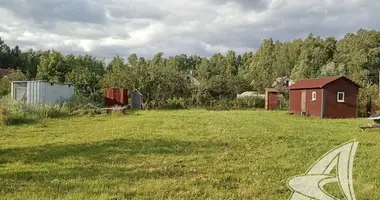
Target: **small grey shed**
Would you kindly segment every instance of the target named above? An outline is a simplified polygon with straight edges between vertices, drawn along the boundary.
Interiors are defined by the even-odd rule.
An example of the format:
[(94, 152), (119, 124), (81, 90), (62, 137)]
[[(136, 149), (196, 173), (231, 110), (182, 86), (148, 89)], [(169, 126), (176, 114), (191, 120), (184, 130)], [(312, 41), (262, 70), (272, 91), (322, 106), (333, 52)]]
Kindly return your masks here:
[(134, 109), (142, 109), (142, 101), (143, 103), (142, 95), (139, 90), (136, 89), (132, 91), (130, 95), (131, 99), (131, 108)]

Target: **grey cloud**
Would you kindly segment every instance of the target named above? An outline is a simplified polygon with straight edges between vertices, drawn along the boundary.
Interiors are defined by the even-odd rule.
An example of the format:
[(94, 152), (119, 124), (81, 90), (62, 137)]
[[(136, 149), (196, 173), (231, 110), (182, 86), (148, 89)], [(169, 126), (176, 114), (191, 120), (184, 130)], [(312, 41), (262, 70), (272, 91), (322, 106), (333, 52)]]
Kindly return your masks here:
[(99, 47), (93, 50), (91, 54), (100, 58), (105, 58), (108, 60), (112, 58), (117, 55), (124, 57), (126, 59), (130, 54), (136, 53), (138, 57), (144, 57), (148, 59), (153, 58), (154, 55), (159, 52), (163, 52), (165, 57), (174, 56), (180, 54), (204, 56), (209, 57), (214, 53), (206, 50), (204, 46), (199, 42), (199, 39), (195, 38), (174, 38), (163, 38), (153, 41), (148, 45), (134, 48), (130, 48), (125, 46), (119, 45), (114, 45)]
[(40, 49), (43, 48), (38, 41), (24, 40), (15, 40), (11, 39), (9, 40), (5, 40), (5, 42), (8, 46), (13, 47), (17, 45), (22, 48), (23, 52), (24, 51), (28, 50), (24, 47), (28, 47), (31, 46), (36, 47)]
[(204, 38), (205, 42), (212, 45), (218, 45), (222, 44), (226, 46), (231, 47), (249, 48), (256, 47), (260, 45), (262, 39), (261, 36), (266, 35), (261, 33), (256, 27), (252, 27), (246, 26), (248, 27), (242, 27), (233, 29), (229, 29), (227, 28), (223, 29), (217, 34), (208, 35), (208, 36)]
[(49, 21), (53, 22), (59, 20), (74, 22), (93, 23), (98, 23), (102, 24), (106, 22), (106, 18), (104, 6), (99, 5), (88, 0), (77, 0), (73, 1), (61, 0), (35, 0), (31, 1), (27, 0), (0, 0), (0, 7), (11, 10), (16, 16), (22, 16), (25, 20), (30, 18), (37, 22), (44, 22)]
[[(32, 3), (20, 0), (12, 1), (0, 0), (0, 6), (19, 13), (25, 20), (27, 16), (35, 21), (34, 23), (25, 23), (20, 26), (7, 21), (0, 27), (0, 32), (4, 30), (12, 30), (12, 34), (8, 34), (11, 38), (6, 40), (6, 44), (25, 46), (33, 46), (37, 48), (44, 48), (44, 43), (55, 43), (62, 45), (53, 48), (67, 53), (81, 54), (85, 53), (80, 44), (80, 40), (92, 40), (95, 48), (89, 53), (100, 58), (112, 59), (113, 56), (118, 55), (126, 57), (133, 53), (150, 59), (158, 52), (164, 52), (166, 57), (184, 53), (188, 55), (197, 55), (209, 57), (211, 54), (223, 51), (227, 48), (237, 51), (248, 50), (258, 48), (263, 39), (271, 37), (275, 40), (287, 41), (306, 36), (310, 33), (321, 37), (332, 36), (339, 37), (348, 32), (356, 32), (359, 28), (372, 29), (380, 29), (380, 22), (373, 20), (380, 17), (378, 13), (380, 2), (372, 0), (361, 3), (348, 2), (343, 5), (335, 2), (328, 4), (323, 1), (312, 0), (308, 3), (296, 4), (292, 5), (288, 2), (282, 1), (274, 7), (268, 8), (268, 1), (251, 1), (239, 0), (235, 1), (242, 9), (237, 13), (218, 13), (220, 6), (227, 6), (228, 0), (205, 0), (206, 4), (196, 0), (181, 7), (178, 3), (173, 7), (174, 0), (165, 0), (159, 3), (152, 0), (112, 0), (95, 0), (91, 2), (83, 0), (77, 0), (78, 8), (67, 3), (63, 6), (63, 0), (37, 0)], [(129, 33), (157, 22), (162, 23), (157, 32), (153, 30), (149, 33), (141, 32), (141, 37), (134, 35), (137, 41), (129, 45), (101, 44), (95, 41), (108, 37), (116, 39), (126, 39), (130, 37)], [(58, 41), (35, 41), (26, 39), (22, 40), (16, 39), (26, 31), (41, 34), (54, 34), (60, 36), (59, 39), (71, 39), (70, 45), (64, 45)], [(266, 13), (252, 21), (246, 20), (230, 21), (227, 14), (236, 15), (251, 13), (251, 11)], [(215, 48), (208, 49), (202, 44), (209, 44)], [(68, 16), (61, 16), (66, 11), (72, 15)], [(53, 12), (59, 6), (67, 7)], [(110, 19), (105, 16), (106, 11), (111, 15)], [(81, 10), (78, 15), (72, 14)], [(222, 20), (216, 21), (221, 16)], [(245, 17), (237, 17), (238, 20)]]
[(149, 4), (145, 4), (139, 3), (135, 2), (137, 3), (129, 3), (123, 7), (117, 6), (109, 7), (108, 10), (110, 11), (110, 15), (115, 18), (136, 19), (153, 19), (158, 20), (163, 19), (166, 15), (167, 17), (167, 13), (158, 7), (153, 6)]
[(206, 0), (217, 5), (223, 5), (229, 3), (235, 3), (239, 5), (243, 10), (251, 10), (260, 11), (265, 10), (267, 9), (269, 4), (269, 0)]
[(1, 26), (0, 26), (0, 32), (9, 33), (11, 32), (6, 28)]
[(48, 32), (54, 32), (58, 33), (63, 36), (71, 37), (73, 39), (87, 39), (94, 40), (111, 36), (116, 39), (125, 39), (130, 37), (128, 32), (119, 27), (110, 28), (106, 26), (102, 25), (94, 24), (70, 23), (67, 23), (65, 24), (52, 24), (52, 26), (48, 29), (46, 26), (45, 30)]

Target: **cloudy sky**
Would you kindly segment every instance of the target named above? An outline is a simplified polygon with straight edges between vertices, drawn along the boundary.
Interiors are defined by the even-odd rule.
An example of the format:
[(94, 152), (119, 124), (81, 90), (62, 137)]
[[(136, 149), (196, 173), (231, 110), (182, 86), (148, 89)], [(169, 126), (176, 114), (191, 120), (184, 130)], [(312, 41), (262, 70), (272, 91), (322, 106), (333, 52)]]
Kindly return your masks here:
[(167, 56), (183, 53), (207, 56), (217, 52), (224, 53), (230, 49), (240, 53), (247, 51), (255, 51), (259, 46), (262, 39), (271, 37), (276, 40), (284, 41), (307, 36), (311, 31), (314, 35), (342, 37), (348, 32), (356, 32), (358, 28), (373, 29), (380, 29), (380, 0), (237, 0), (233, 1), (225, 0), (0, 0), (0, 36), (10, 46), (18, 45), (22, 48), (55, 49), (67, 53), (89, 53), (102, 58), (111, 58), (116, 55), (125, 56), (136, 52), (138, 56), (151, 57), (156, 53), (162, 51)]

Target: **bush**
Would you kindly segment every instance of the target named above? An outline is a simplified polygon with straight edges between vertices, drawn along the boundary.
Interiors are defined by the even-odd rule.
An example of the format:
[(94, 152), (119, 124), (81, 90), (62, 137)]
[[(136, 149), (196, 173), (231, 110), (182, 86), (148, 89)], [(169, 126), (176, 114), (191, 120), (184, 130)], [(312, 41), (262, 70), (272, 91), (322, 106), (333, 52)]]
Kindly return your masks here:
[(245, 97), (237, 98), (237, 99), (233, 101), (234, 105), (234, 109), (239, 109), (256, 108), (264, 108), (265, 106), (265, 98), (258, 96), (249, 96)]
[(207, 107), (208, 110), (215, 110), (219, 111), (224, 110), (229, 110), (233, 109), (234, 105), (234, 104), (232, 100), (224, 99), (223, 100), (215, 101), (217, 100), (210, 102), (210, 106)]
[(99, 108), (92, 106), (91, 107), (88, 103), (87, 105), (80, 105), (76, 106), (76, 108), (70, 112), (70, 116), (85, 116), (87, 115), (92, 116), (104, 114), (106, 113), (105, 111)]
[(1, 105), (0, 106), (0, 128), (2, 128), (7, 125), (9, 116), (9, 112), (5, 106)]
[(366, 85), (359, 89), (359, 94), (358, 101), (359, 99), (358, 108), (358, 113), (359, 117), (365, 117), (369, 116), (368, 110), (369, 112), (370, 110), (368, 109), (371, 109), (372, 105), (378, 98), (378, 89), (376, 85)]
[(243, 97), (232, 100), (227, 99), (211, 101), (209, 105), (205, 109), (212, 110), (232, 110), (247, 109), (260, 108), (264, 108), (265, 106), (265, 99), (264, 97), (256, 96), (246, 96), (248, 97)]
[(167, 101), (159, 100), (154, 100), (147, 102), (146, 107), (146, 109), (152, 110), (157, 109), (166, 109), (173, 110), (186, 109), (188, 108), (187, 103), (188, 105), (188, 101), (184, 101), (186, 100), (182, 98), (173, 98), (169, 99), (165, 100)]
[(26, 80), (26, 78), (24, 74), (19, 70), (11, 70), (9, 75), (6, 77), (0, 78), (0, 97), (3, 96), (9, 95), (11, 91), (11, 82), (14, 81), (19, 81)]
[(44, 105), (30, 106), (18, 101), (15, 101), (9, 98), (2, 98), (0, 101), (1, 106), (0, 111), (1, 113), (0, 118), (2, 126), (5, 125), (11, 125), (28, 123), (34, 121), (45, 118), (54, 118), (68, 116), (69, 114), (69, 109), (67, 108), (67, 104), (59, 105)]
[(284, 95), (283, 94), (279, 94), (278, 97), (278, 109), (283, 110), (287, 110), (289, 107), (289, 99), (288, 94)]
[(185, 104), (185, 100), (182, 98), (174, 98), (172, 99), (168, 99), (163, 106), (164, 109), (187, 109), (187, 106)]

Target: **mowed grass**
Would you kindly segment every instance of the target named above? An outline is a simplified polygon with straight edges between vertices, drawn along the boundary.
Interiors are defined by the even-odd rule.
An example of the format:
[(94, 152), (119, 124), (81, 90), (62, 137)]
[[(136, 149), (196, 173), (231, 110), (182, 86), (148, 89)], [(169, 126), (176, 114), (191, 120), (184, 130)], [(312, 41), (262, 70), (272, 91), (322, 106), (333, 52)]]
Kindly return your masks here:
[(287, 185), (287, 180), (293, 176), (303, 174), (325, 153), (341, 144), (354, 139), (358, 140), (359, 144), (355, 158), (353, 175), (356, 197), (361, 200), (380, 199), (380, 130), (370, 130), (362, 132), (358, 127), (371, 121), (364, 119), (332, 120), (292, 116), (276, 111), (221, 111), (188, 110), (184, 111), (142, 111), (126, 116), (87, 117), (50, 120), (42, 124), (9, 127), (0, 134), (0, 199), (94, 199), (288, 199), (291, 193)]

